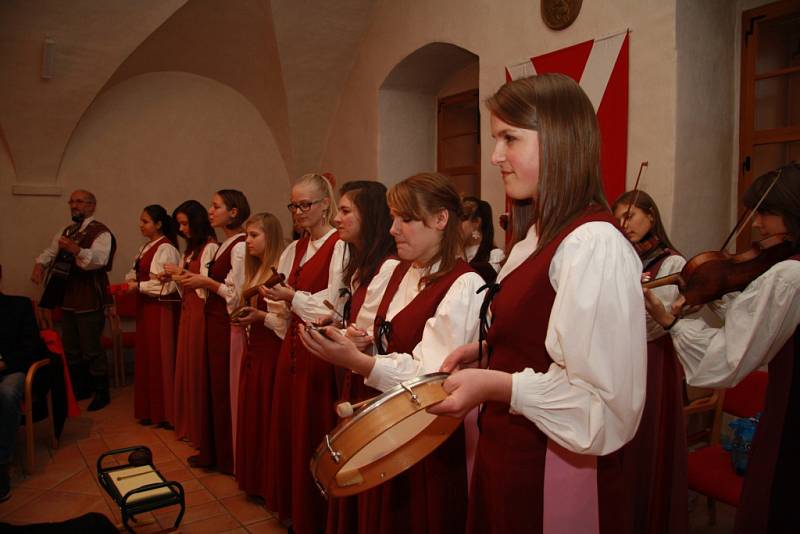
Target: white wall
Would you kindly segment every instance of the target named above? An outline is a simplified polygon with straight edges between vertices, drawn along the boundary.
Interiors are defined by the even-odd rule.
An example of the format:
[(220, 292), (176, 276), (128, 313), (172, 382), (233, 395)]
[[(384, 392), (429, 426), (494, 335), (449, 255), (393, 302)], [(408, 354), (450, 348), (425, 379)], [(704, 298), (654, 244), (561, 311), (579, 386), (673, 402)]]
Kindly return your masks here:
[[(57, 180), (66, 192), (82, 187), (91, 191), (98, 197), (97, 217), (112, 229), (120, 245), (111, 280), (121, 281), (143, 239), (138, 232), (138, 219), (143, 207), (152, 203), (162, 204), (169, 211), (185, 200), (193, 198), (207, 205), (214, 191), (223, 188), (241, 189), (247, 196), (253, 211), (270, 211), (279, 217), (288, 236), (290, 218), (284, 206), (289, 193), (289, 177), (272, 133), (255, 107), (239, 93), (216, 81), (190, 74), (165, 72), (138, 76), (116, 86), (98, 98), (81, 121), (66, 150)], [(4, 275), (4, 286), (8, 292), (38, 295), (38, 289), (27, 280), (34, 258), (49, 241), (55, 231), (70, 220), (64, 197), (17, 196), (12, 199), (11, 218), (27, 231), (11, 237), (9, 245), (22, 260)]]
[(407, 177), (417, 173), (434, 169), (436, 164), (436, 111), (437, 101), (435, 95), (410, 91), (382, 89), (379, 96), (379, 119), (380, 123), (379, 144), (379, 167), (377, 177), (380, 181), (389, 187)]
[[(363, 41), (341, 98), (324, 151), (322, 168), (332, 170), (342, 182), (357, 177), (372, 176), (378, 173), (379, 89), (385, 78), (400, 61), (416, 50), (432, 42), (452, 43), (478, 56), (480, 64), (479, 90), (481, 101), (491, 95), (504, 81), (504, 67), (530, 57), (631, 28), (630, 67), (630, 90), (628, 174), (631, 186), (639, 161), (647, 159), (667, 181), (657, 192), (658, 200), (669, 216), (672, 212), (675, 165), (675, 109), (677, 96), (675, 26), (675, 6), (672, 2), (627, 0), (613, 2), (584, 2), (581, 14), (571, 27), (561, 32), (550, 31), (541, 21), (538, 2), (523, 0), (488, 2), (481, 0), (453, 0), (392, 2), (383, 0), (374, 8), (373, 23)], [(492, 143), (489, 133), (488, 115), (482, 109), (482, 196), (492, 204), (496, 213), (502, 211), (504, 195), (502, 185), (490, 162)]]
[[(734, 23), (739, 17), (728, 0), (708, 0), (703, 2), (680, 0), (677, 4), (677, 49), (678, 103), (676, 115), (676, 172), (674, 178), (674, 202), (671, 217), (672, 223), (670, 237), (684, 254), (693, 255), (704, 250), (712, 250), (720, 247), (728, 233), (731, 210), (730, 200), (735, 170), (732, 161), (738, 151), (736, 147), (734, 116), (739, 103), (734, 101), (734, 86), (739, 84), (734, 74), (734, 61), (739, 58), (738, 45), (734, 39)], [(667, 181), (661, 176), (657, 176), (658, 181)]]

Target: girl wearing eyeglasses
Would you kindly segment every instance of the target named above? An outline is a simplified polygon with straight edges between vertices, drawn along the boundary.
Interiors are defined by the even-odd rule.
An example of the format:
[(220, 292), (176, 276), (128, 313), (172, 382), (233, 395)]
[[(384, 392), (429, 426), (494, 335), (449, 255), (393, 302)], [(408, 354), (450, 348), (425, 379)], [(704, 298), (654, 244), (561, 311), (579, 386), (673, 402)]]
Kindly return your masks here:
[(188, 458), (189, 465), (193, 467), (215, 467), (221, 472), (230, 474), (234, 473), (234, 461), (231, 398), (231, 333), (230, 314), (239, 304), (241, 288), (244, 280), (245, 236), (242, 225), (250, 214), (249, 204), (244, 194), (238, 190), (224, 189), (214, 195), (208, 211), (211, 227), (222, 229), (225, 239), (220, 245), (208, 268), (208, 276), (190, 272), (179, 276), (179, 283), (186, 289), (203, 288), (209, 290), (205, 307), (206, 327), (206, 354), (210, 384), (210, 398), (205, 406), (212, 406), (207, 412), (207, 431), (196, 445), (200, 454)]
[(323, 302), (336, 303), (342, 283), (342, 273), (345, 263), (346, 248), (331, 224), (337, 208), (331, 186), (326, 178), (318, 174), (306, 174), (292, 186), (289, 206), (295, 227), (300, 228), (304, 236), (287, 246), (280, 258), (278, 271), (286, 276), (286, 284), (260, 290), (262, 295), (272, 300), (286, 302), (292, 313), (289, 326), (278, 356), (274, 387), (267, 469), (270, 485), (265, 499), (268, 507), (277, 513), (284, 524), (291, 524), (296, 533), (314, 533), (324, 528), (327, 505), (317, 489), (309, 472), (309, 458), (322, 438), (335, 424), (334, 405), (337, 395), (334, 367), (311, 354), (299, 340), (298, 331), (304, 323), (312, 323), (330, 316), (330, 311)]
[[(390, 189), (387, 198), (393, 221), (390, 232), (394, 238), (399, 256), (404, 262), (395, 268), (375, 312), (375, 340), (378, 357), (366, 354), (347, 337), (328, 327), (322, 332), (306, 331), (302, 334), (304, 342), (322, 358), (349, 369), (363, 377), (366, 385), (379, 391), (386, 391), (409, 379), (437, 371), (446, 355), (460, 345), (477, 339), (479, 312), (482, 297), (476, 292), (485, 282), (462, 260), (461, 201), (449, 179), (439, 174), (425, 173), (405, 179)], [(341, 532), (398, 532), (461, 533), (465, 529), (467, 497), (467, 469), (464, 431), (460, 428), (431, 455), (398, 476), (358, 497), (358, 523), (340, 523), (331, 530)]]
[(177, 234), (172, 219), (161, 205), (150, 205), (145, 207), (140, 217), (139, 225), (141, 233), (149, 241), (140, 248), (132, 269), (125, 275), (129, 291), (137, 293), (134, 399), (134, 414), (141, 424), (148, 425), (153, 423), (169, 428), (174, 420), (173, 398), (175, 344), (178, 310), (175, 302), (162, 300), (176, 292), (175, 284), (170, 281), (163, 282), (158, 278), (164, 271), (165, 264), (173, 264), (179, 262), (180, 254), (176, 248)]
[(492, 138), (496, 141), (491, 162), (499, 168), (508, 197), (530, 207), (531, 218), (524, 218), (515, 206), (512, 216), (514, 246), (498, 276), (499, 287), (490, 303), (492, 320), (483, 349), (485, 361), (479, 361), (479, 343), (462, 346), (445, 359), (442, 370), (453, 372), (443, 386), (451, 395), (429, 411), (461, 417), (475, 406), (483, 404), (480, 420), (481, 430), (470, 494), (469, 525), (470, 532), (627, 532), (630, 515), (618, 451), (635, 433), (642, 412), (646, 380), (645, 308), (641, 294), (641, 263), (610, 212), (601, 187), (598, 121), (589, 98), (572, 79), (560, 74), (547, 74), (509, 82), (488, 100)]

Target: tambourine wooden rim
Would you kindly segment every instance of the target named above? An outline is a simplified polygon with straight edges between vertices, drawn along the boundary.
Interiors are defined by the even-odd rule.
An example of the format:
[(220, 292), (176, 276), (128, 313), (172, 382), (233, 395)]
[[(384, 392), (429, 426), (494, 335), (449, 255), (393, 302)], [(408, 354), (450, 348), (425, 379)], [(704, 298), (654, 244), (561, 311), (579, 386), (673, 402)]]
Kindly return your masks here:
[[(412, 466), (429, 454), (448, 438), (462, 424), (460, 419), (426, 413), (427, 408), (445, 399), (447, 395), (441, 384), (449, 373), (432, 373), (420, 376), (396, 386), (373, 399), (347, 419), (343, 420), (321, 443), (311, 459), (310, 466), (312, 474), (318, 487), (324, 496), (342, 497), (363, 492), (391, 479)], [(364, 461), (359, 457), (381, 450), (380, 446), (384, 446), (394, 441), (396, 446), (372, 461)], [(403, 432), (414, 428), (413, 437), (405, 440)], [(392, 430), (399, 434), (399, 438), (392, 437)], [(421, 429), (414, 423), (422, 425)]]

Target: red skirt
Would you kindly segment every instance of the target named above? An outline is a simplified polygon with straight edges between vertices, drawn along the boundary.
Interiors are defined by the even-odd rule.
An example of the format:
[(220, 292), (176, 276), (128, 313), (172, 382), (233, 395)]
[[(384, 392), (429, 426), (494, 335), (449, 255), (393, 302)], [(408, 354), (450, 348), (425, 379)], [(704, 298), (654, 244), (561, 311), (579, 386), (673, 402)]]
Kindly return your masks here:
[[(548, 439), (534, 424), (522, 416), (509, 413), (508, 406), (500, 403), (488, 402), (479, 418), (480, 434), (469, 498), (468, 532), (502, 534), (515, 532), (538, 533), (543, 532), (545, 467)], [(626, 497), (620, 454), (618, 453), (597, 457), (597, 491), (600, 533), (605, 534), (630, 532), (630, 515)]]
[[(358, 504), (359, 500), (358, 496), (337, 498), (330, 498), (328, 504), (326, 532), (331, 533), (347, 534), (358, 532)], [(371, 388), (363, 383), (363, 377), (347, 370), (343, 377), (341, 400), (353, 403), (362, 401), (380, 394), (378, 390)]]
[(174, 421), (173, 412), (175, 349), (175, 338), (178, 316), (177, 307), (172, 302), (163, 302), (155, 298), (139, 294), (137, 307), (135, 361), (134, 398), (134, 410), (136, 419), (148, 419), (155, 423)]
[(266, 499), (268, 493), (267, 454), (269, 443), (269, 429), (275, 368), (282, 341), (273, 331), (260, 324), (253, 324), (250, 328), (249, 339), (245, 357), (241, 368), (238, 413), (238, 434), (236, 442), (236, 476), (240, 488), (249, 495), (257, 495)]
[(206, 412), (209, 395), (208, 372), (205, 345), (205, 321), (204, 302), (193, 289), (185, 293), (182, 305), (177, 345), (175, 371), (175, 399), (174, 403), (175, 417), (174, 425), (177, 438), (186, 438), (195, 445), (199, 443), (202, 436), (208, 434)]
[(391, 480), (358, 496), (358, 532), (363, 533), (401, 534), (411, 532), (424, 532), (430, 534), (459, 534), (464, 532), (467, 512), (467, 494), (465, 437), (462, 425), (438, 448), (426, 458)]
[(207, 407), (202, 411), (206, 415), (208, 432), (201, 436), (198, 444), (200, 459), (202, 463), (215, 465), (219, 471), (229, 474), (233, 473), (233, 458), (230, 403), (229, 361), (230, 357), (230, 320), (224, 300), (215, 295), (210, 295), (205, 307), (206, 319), (206, 354), (210, 396), (202, 403)]
[(683, 379), (680, 365), (675, 355), (670, 336), (666, 335), (648, 343), (647, 378), (647, 392), (641, 421), (635, 436), (622, 450), (623, 465), (626, 481), (626, 489), (630, 491), (634, 533), (683, 533), (688, 531), (687, 446), (683, 407)]
[(315, 484), (309, 468), (310, 458), (327, 433), (335, 426), (336, 381), (333, 366), (307, 351), (296, 334), (297, 320), (295, 316), (282, 344), (276, 368), (269, 439), (267, 474), (269, 478), (266, 501), (268, 507), (277, 513), (281, 519), (291, 519), (295, 533), (301, 534), (318, 532), (324, 528), (327, 504)]

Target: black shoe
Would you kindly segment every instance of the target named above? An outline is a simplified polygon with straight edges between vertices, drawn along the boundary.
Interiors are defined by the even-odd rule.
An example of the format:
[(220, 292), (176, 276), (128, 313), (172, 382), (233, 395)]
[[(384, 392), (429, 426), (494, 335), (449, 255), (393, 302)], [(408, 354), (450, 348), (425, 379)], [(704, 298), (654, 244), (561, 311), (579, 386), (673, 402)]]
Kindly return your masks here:
[(202, 460), (201, 455), (197, 454), (199, 455), (194, 455), (187, 458), (187, 462), (190, 467), (195, 468), (208, 468), (213, 467), (213, 464), (214, 463)]
[(106, 406), (110, 403), (110, 395), (108, 390), (101, 390), (96, 392), (93, 399), (89, 405), (87, 410), (91, 412), (100, 410)]
[(0, 464), (0, 502), (6, 501), (11, 497), (10, 484), (9, 464)]
[(166, 421), (162, 421), (156, 425), (157, 428), (169, 430), (174, 430), (174, 426), (168, 422)]
[(152, 421), (150, 419), (146, 418), (138, 421), (138, 425), (139, 424), (143, 426), (148, 426), (152, 425)]

